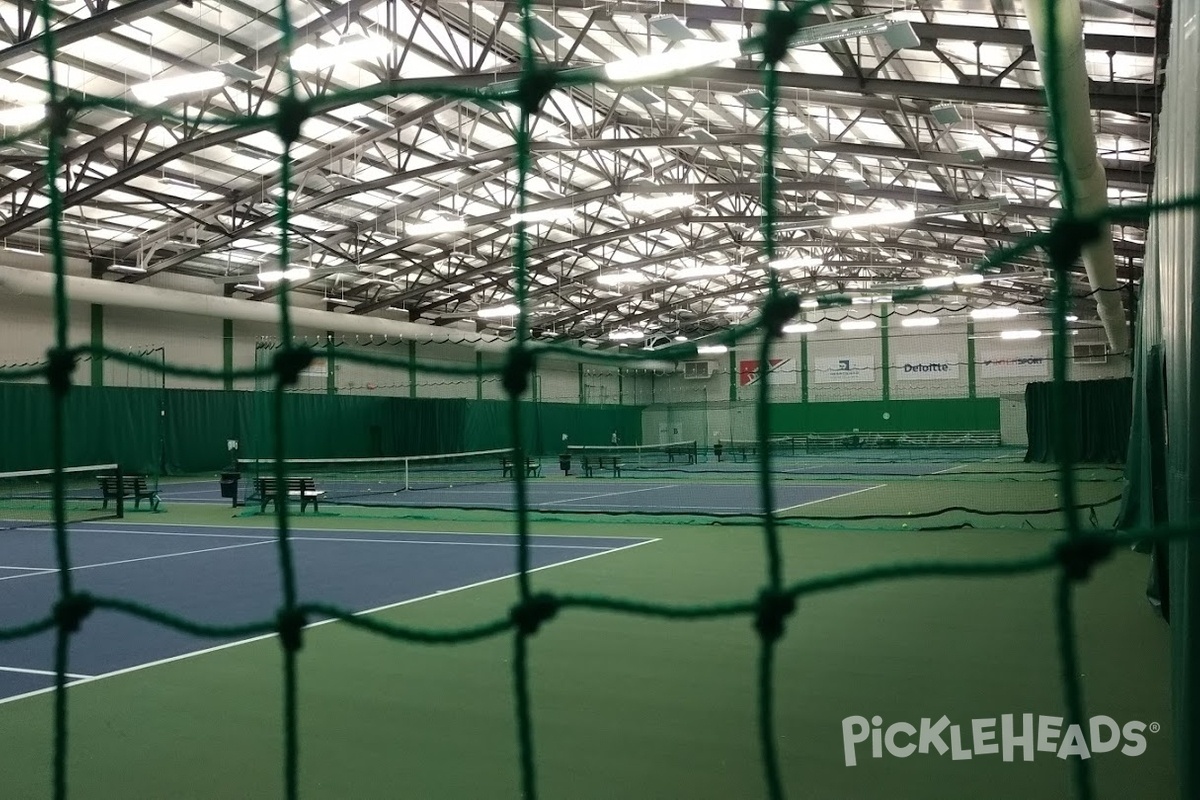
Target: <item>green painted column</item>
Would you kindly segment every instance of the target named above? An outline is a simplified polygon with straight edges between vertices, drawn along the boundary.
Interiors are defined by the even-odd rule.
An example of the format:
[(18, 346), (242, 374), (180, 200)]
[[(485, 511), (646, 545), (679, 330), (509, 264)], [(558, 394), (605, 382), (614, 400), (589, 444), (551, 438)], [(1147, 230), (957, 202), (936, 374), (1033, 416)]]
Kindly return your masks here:
[(577, 363), (578, 379), (578, 401), (582, 406), (586, 401), (585, 385), (584, 372), (584, 368), (582, 363)]
[(326, 369), (327, 373), (326, 384), (326, 394), (333, 395), (337, 393), (335, 353), (335, 348), (333, 339), (334, 335), (334, 331), (327, 331), (326, 354)]
[(729, 350), (728, 355), (729, 385), (728, 399), (731, 401), (737, 401), (737, 382), (736, 359), (736, 354), (734, 350)]
[(880, 326), (881, 334), (881, 353), (882, 369), (881, 373), (882, 383), (882, 401), (890, 401), (890, 363), (889, 340), (889, 328), (890, 304), (882, 304)]
[(416, 341), (411, 339), (408, 343), (408, 370), (410, 386), (409, 387), (409, 397), (414, 399), (417, 395), (417, 380), (416, 357)]
[(483, 357), (481, 351), (476, 351), (475, 357), (476, 367), (476, 400), (483, 400)]
[(104, 347), (104, 306), (99, 304), (91, 304), (91, 346), (93, 350), (93, 355), (91, 359), (91, 386), (96, 387), (104, 386), (104, 358), (97, 353)]
[(801, 400), (802, 403), (807, 403), (809, 399), (809, 383), (808, 360), (808, 334), (802, 334), (800, 346), (800, 366)]
[(617, 373), (618, 381), (618, 393), (617, 397), (619, 406), (624, 404), (624, 377), (622, 368), (618, 367)]
[(973, 320), (967, 320), (967, 365), (968, 397), (973, 399), (977, 397), (976, 380), (976, 361), (975, 338), (975, 326)]
[[(234, 385), (231, 373), (234, 367), (234, 330), (233, 319), (222, 319), (223, 368), (224, 372), (223, 387), (226, 391), (233, 391)], [(225, 284), (223, 292), (225, 297), (232, 297), (235, 287), (229, 284)]]

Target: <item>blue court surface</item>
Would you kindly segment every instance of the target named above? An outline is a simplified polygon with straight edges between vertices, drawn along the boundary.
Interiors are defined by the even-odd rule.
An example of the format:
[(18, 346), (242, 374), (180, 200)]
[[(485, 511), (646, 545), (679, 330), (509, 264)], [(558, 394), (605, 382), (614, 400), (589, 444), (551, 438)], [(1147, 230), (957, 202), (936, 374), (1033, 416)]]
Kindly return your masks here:
[[(99, 523), (72, 524), (70, 543), (75, 590), (139, 602), (201, 623), (236, 624), (273, 618), (281, 602), (278, 554), (272, 530), (265, 528)], [(516, 570), (516, 536), (503, 533), (473, 534), (296, 529), (293, 538), (299, 600), (328, 602), (357, 612), (374, 611), (510, 577)], [(228, 644), (235, 640), (199, 638), (117, 612), (98, 609), (72, 638), (69, 668), (72, 683), (151, 665)], [(48, 528), (11, 528), (0, 539), (0, 628), (24, 624), (44, 616), (55, 604), (58, 588), (52, 534)], [(0, 703), (53, 686), (53, 631), (16, 641), (0, 642)], [(649, 538), (536, 536), (530, 538), (533, 568), (543, 569), (655, 542)]]
[[(758, 486), (752, 481), (739, 482), (658, 480), (648, 477), (630, 480), (607, 478), (579, 479), (550, 479), (532, 478), (527, 482), (529, 506), (535, 510), (638, 513), (708, 513), (723, 514), (756, 513), (761, 510)], [(317, 488), (327, 492), (327, 501), (369, 506), (438, 507), (512, 509), (514, 490), (511, 482), (473, 483), (453, 487), (405, 490), (389, 485), (370, 485), (359, 482), (348, 485), (338, 481), (317, 482)], [(777, 482), (775, 488), (775, 512), (783, 512), (877, 488), (879, 483), (810, 482)], [(231, 504), (231, 500), (221, 498), (217, 480), (162, 482), (158, 491), (165, 505), (174, 502)]]

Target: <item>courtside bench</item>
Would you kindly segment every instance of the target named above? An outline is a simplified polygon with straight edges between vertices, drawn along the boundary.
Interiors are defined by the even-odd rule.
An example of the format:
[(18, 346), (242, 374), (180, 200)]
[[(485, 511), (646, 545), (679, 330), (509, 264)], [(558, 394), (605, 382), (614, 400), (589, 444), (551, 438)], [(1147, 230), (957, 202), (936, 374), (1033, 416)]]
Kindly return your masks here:
[(622, 463), (619, 457), (611, 456), (592, 456), (584, 455), (582, 458), (582, 466), (585, 477), (593, 477), (595, 470), (604, 471), (606, 468), (611, 469), (614, 477), (621, 477)]
[[(526, 473), (528, 477), (540, 477), (541, 463), (532, 459), (526, 459)], [(502, 475), (505, 478), (512, 477), (513, 467), (513, 461), (506, 457), (501, 459)]]
[(135, 509), (140, 508), (140, 501), (145, 500), (149, 501), (152, 510), (157, 511), (160, 501), (158, 494), (150, 488), (145, 475), (98, 475), (97, 481), (102, 494), (102, 508), (107, 509), (110, 500), (117, 501), (132, 498), (135, 503)]
[[(301, 514), (305, 512), (307, 506), (311, 503), (315, 512), (319, 512), (319, 501), (326, 493), (316, 488), (314, 479), (310, 477), (289, 477), (284, 480), (284, 486), (285, 498), (299, 498)], [(255, 480), (255, 490), (261, 504), (261, 511), (265, 511), (268, 503), (276, 503), (280, 495), (280, 485), (276, 477), (260, 477)]]

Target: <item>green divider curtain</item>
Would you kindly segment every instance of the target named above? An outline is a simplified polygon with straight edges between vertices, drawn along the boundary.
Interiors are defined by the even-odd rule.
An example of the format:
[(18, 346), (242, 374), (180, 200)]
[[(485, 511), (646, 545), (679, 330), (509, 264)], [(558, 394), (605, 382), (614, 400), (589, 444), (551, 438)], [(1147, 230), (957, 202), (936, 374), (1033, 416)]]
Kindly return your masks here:
[[(1132, 418), (1132, 378), (1068, 382), (1065, 386), (1072, 414), (1060, 423), (1075, 426), (1074, 437), (1078, 450), (1073, 457), (1082, 463), (1125, 463)], [(1057, 446), (1058, 438), (1054, 425), (1060, 422), (1054, 413), (1053, 384), (1047, 381), (1027, 384), (1025, 396), (1028, 448), (1026, 462), (1054, 462), (1058, 460)]]

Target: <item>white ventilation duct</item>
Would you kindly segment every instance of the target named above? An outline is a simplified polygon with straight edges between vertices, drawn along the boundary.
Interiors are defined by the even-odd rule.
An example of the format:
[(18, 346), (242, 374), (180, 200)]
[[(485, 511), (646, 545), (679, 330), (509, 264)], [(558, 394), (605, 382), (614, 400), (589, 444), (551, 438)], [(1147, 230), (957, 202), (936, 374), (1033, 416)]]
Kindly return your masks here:
[[(1051, 46), (1057, 49), (1057, 71), (1062, 127), (1058, 142), (1076, 198), (1078, 214), (1086, 216), (1103, 210), (1107, 203), (1107, 183), (1103, 165), (1099, 159), (1092, 121), (1079, 0), (1067, 0), (1056, 4), (1056, 43), (1048, 41), (1048, 6), (1055, 0), (1023, 0), (1035, 51), (1043, 76), (1048, 70), (1048, 53)], [(1129, 347), (1129, 334), (1115, 270), (1115, 257), (1111, 233), (1106, 224), (1099, 240), (1082, 249), (1082, 258), (1097, 305), (1098, 314), (1112, 350), (1125, 353)]]
[[(206, 295), (177, 290), (73, 276), (67, 276), (66, 289), (71, 300), (104, 305), (270, 324), (279, 324), (279, 309), (277, 304)], [(432, 326), (397, 320), (330, 312), (292, 306), (289, 315), (297, 329), (408, 338), (418, 341), (460, 342), (463, 334)], [(52, 297), (55, 279), (53, 273), (0, 266), (0, 288), (12, 294)], [(503, 340), (483, 335), (473, 344), (477, 349), (503, 351), (507, 345)]]

